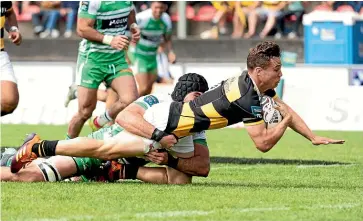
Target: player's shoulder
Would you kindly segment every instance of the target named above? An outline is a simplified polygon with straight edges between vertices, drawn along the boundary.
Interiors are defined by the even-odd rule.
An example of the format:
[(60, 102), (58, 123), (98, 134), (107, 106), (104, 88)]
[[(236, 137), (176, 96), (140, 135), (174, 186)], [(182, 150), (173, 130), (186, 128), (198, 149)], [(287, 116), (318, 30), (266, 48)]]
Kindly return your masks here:
[(154, 93), (156, 94), (151, 94), (143, 96), (137, 99), (136, 103), (142, 103), (148, 106), (148, 107), (152, 107), (153, 105), (170, 101), (172, 101), (171, 96), (168, 94), (162, 93), (158, 93), (160, 94)]
[(171, 18), (168, 13), (164, 12), (163, 12), (161, 16), (161, 20), (168, 26), (171, 26), (172, 24)]
[(137, 13), (136, 16), (140, 19), (151, 19), (152, 17), (152, 11), (150, 7), (149, 9), (147, 9), (143, 11)]

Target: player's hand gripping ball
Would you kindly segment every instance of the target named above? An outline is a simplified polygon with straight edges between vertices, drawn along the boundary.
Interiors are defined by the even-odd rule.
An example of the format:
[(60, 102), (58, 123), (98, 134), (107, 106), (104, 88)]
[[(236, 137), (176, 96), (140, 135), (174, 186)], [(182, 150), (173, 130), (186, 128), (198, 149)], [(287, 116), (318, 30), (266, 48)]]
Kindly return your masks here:
[(266, 123), (268, 128), (270, 128), (275, 127), (278, 123), (282, 121), (283, 118), (280, 112), (276, 109), (275, 108), (277, 105), (275, 101), (271, 97), (264, 95), (261, 100), (261, 103), (263, 118)]

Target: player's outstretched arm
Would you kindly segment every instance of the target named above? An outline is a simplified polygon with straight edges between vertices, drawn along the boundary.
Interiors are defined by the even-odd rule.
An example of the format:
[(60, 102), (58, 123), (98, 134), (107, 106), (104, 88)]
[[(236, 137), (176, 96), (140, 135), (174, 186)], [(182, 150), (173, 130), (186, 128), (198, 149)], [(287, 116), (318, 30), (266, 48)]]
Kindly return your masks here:
[(279, 110), (283, 117), (283, 119), (276, 127), (270, 128), (266, 128), (266, 125), (263, 123), (255, 125), (246, 125), (246, 130), (258, 149), (262, 152), (268, 152), (280, 139), (283, 135), (288, 126), (291, 122), (292, 118), (291, 114), (286, 110), (286, 106), (280, 103), (280, 107), (275, 107)]
[(289, 123), (289, 127), (293, 129), (296, 132), (300, 134), (312, 142), (312, 144), (316, 145), (327, 144), (343, 144), (345, 140), (336, 140), (315, 135), (300, 116), (290, 107), (286, 104), (279, 98), (276, 95), (274, 99), (277, 102), (286, 106), (287, 110), (291, 115), (292, 119), (290, 125)]

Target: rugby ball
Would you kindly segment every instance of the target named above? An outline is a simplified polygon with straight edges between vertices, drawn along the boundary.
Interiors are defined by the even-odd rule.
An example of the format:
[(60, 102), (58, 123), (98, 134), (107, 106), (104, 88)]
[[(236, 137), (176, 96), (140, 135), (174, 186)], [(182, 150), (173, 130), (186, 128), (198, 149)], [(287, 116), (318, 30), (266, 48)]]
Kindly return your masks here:
[(281, 114), (275, 107), (277, 105), (275, 101), (270, 97), (266, 95), (264, 95), (261, 100), (261, 103), (263, 118), (268, 128), (270, 128), (275, 127), (278, 123), (282, 121), (283, 118)]

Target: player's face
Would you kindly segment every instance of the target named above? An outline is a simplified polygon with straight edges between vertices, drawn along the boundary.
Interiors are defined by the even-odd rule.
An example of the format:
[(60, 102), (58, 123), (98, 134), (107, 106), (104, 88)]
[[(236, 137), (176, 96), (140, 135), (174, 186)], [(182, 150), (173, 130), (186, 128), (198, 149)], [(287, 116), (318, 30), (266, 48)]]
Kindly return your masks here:
[(264, 69), (262, 74), (260, 75), (262, 83), (263, 81), (266, 86), (270, 89), (276, 88), (282, 76), (281, 67), (281, 62), (280, 58), (276, 57), (271, 59), (270, 62), (269, 66), (265, 69)]
[(196, 98), (198, 97), (203, 93), (199, 92), (192, 92), (188, 94), (187, 94), (185, 98), (184, 97), (184, 102), (188, 102), (195, 99)]
[(160, 18), (162, 13), (164, 12), (165, 8), (164, 4), (160, 2), (153, 2), (151, 5), (152, 12), (154, 17), (158, 19), (159, 18)]

